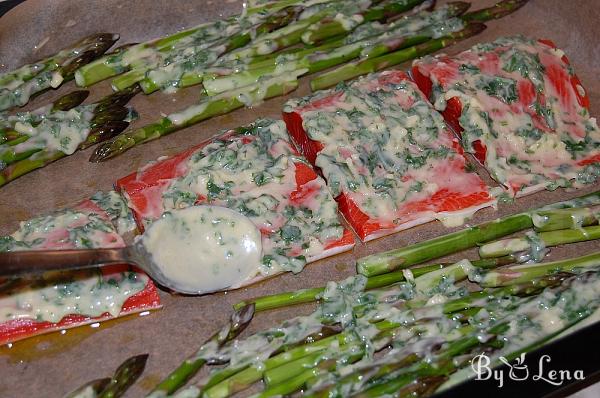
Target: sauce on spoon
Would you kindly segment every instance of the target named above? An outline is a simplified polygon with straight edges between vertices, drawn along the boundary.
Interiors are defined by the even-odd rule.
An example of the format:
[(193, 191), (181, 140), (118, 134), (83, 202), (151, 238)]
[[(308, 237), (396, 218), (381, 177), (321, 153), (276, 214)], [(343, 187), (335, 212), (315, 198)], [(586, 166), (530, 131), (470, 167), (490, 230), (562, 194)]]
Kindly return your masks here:
[(262, 252), (260, 232), (248, 218), (225, 207), (201, 205), (164, 213), (162, 218), (152, 224), (141, 238), (141, 244), (151, 256), (151, 262), (169, 279), (188, 290), (196, 291), (200, 294), (213, 292), (232, 287), (237, 287), (258, 273)]

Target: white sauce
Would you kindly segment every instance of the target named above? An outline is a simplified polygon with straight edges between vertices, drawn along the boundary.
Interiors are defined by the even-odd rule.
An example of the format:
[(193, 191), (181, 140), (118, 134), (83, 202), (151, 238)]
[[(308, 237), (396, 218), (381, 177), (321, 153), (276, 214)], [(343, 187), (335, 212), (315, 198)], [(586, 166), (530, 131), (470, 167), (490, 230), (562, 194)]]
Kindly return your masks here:
[(227, 208), (216, 206), (193, 206), (185, 209), (165, 213), (162, 218), (152, 224), (147, 230), (142, 239), (142, 244), (152, 256), (154, 262), (167, 278), (188, 290), (206, 293), (237, 286), (258, 274), (262, 254), (261, 235), (255, 225), (246, 217)]

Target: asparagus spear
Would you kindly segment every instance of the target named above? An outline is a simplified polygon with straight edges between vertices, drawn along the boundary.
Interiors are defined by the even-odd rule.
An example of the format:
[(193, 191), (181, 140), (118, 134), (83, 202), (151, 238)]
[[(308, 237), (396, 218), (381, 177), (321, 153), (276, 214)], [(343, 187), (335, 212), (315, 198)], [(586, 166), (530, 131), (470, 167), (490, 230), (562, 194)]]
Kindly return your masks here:
[(99, 393), (98, 398), (116, 398), (122, 396), (125, 392), (139, 377), (143, 373), (148, 356), (148, 354), (143, 354), (132, 357), (123, 362), (118, 368), (107, 386)]
[[(32, 96), (50, 88), (57, 88), (65, 81), (73, 78), (75, 71), (83, 65), (87, 64), (101, 55), (112, 46), (119, 37), (118, 35), (104, 33), (91, 36), (78, 43), (70, 50), (64, 50), (55, 57), (43, 62), (44, 66), (37, 73), (26, 76), (22, 73), (17, 72), (4, 78), (5, 83), (0, 90), (0, 111), (27, 104)], [(31, 70), (28, 66), (24, 68)]]
[[(224, 91), (254, 83), (262, 76), (284, 73), (288, 70), (306, 68), (308, 73), (313, 73), (345, 62), (358, 56), (367, 57), (374, 57), (425, 42), (438, 36), (440, 32), (448, 32), (462, 28), (462, 23), (454, 17), (463, 13), (469, 8), (469, 3), (459, 2), (453, 2), (434, 12), (421, 12), (385, 26), (373, 26), (361, 33), (327, 43), (319, 47), (304, 49), (277, 57), (273, 57), (241, 67), (241, 71), (223, 76), (223, 72), (219, 70), (216, 74), (212, 75), (199, 76), (195, 82), (190, 79), (189, 83), (196, 83), (202, 80), (208, 95), (214, 95)], [(338, 20), (332, 20), (327, 23), (340, 24)], [(401, 5), (405, 6), (409, 3), (404, 1)], [(393, 2), (392, 6), (399, 5)]]
[[(85, 140), (79, 144), (78, 149), (84, 149), (94, 144), (114, 137), (128, 127), (128, 122), (119, 120), (129, 115), (123, 106), (135, 95), (139, 92), (139, 88), (133, 87), (121, 92), (112, 94), (105, 97), (89, 108), (93, 109), (94, 115), (89, 122), (89, 131)], [(5, 142), (2, 146), (10, 149), (0, 153), (0, 157), (7, 163), (0, 165), (0, 187), (15, 179), (38, 168), (43, 167), (68, 155), (58, 149), (42, 148), (27, 149), (18, 153), (9, 148), (17, 148)], [(86, 96), (81, 92), (75, 92), (59, 99), (53, 106), (57, 112), (67, 110)], [(16, 139), (24, 141), (30, 137), (20, 133)]]
[[(351, 342), (347, 345), (344, 339), (333, 351), (318, 351), (313, 354), (293, 359), (289, 357), (287, 362), (274, 368), (265, 363), (265, 369), (261, 375), (268, 388), (259, 397), (285, 394), (289, 394), (301, 388), (312, 379), (322, 376), (336, 367), (336, 363), (341, 363), (345, 366), (361, 358), (365, 353), (361, 346)], [(555, 286), (562, 281), (553, 278), (545, 283), (541, 283), (532, 290), (530, 285), (522, 286), (509, 290), (499, 290), (491, 294), (484, 292), (478, 293), (443, 304), (443, 314), (451, 314), (457, 311), (464, 311), (475, 305), (480, 305), (481, 299), (494, 300), (508, 294), (537, 294), (546, 286)], [(226, 385), (221, 382), (218, 386), (205, 391), (205, 395), (212, 398), (223, 397), (246, 388), (260, 377), (260, 373), (250, 368), (241, 373), (244, 377), (233, 376)], [(447, 361), (463, 351), (480, 343), (481, 337), (472, 326), (466, 326), (461, 333), (448, 336), (446, 341), (451, 346), (445, 350), (445, 356), (439, 356)], [(387, 322), (381, 333), (370, 343), (378, 350), (392, 343), (399, 330), (389, 329), (400, 325)], [(379, 367), (380, 376), (386, 375), (394, 369), (402, 368), (420, 358), (414, 358), (404, 356), (401, 361), (388, 366)], [(349, 382), (367, 377), (364, 373), (360, 372), (349, 379), (335, 381), (338, 388), (340, 383)], [(496, 333), (506, 329), (507, 322), (497, 329), (492, 328), (489, 333)], [(432, 309), (423, 308), (425, 320)], [(437, 323), (435, 318), (425, 322)], [(405, 344), (410, 344), (410, 340), (403, 339)], [(467, 335), (471, 333), (466, 340), (460, 337)], [(423, 324), (423, 330), (427, 330), (427, 326)], [(418, 336), (420, 332), (416, 332), (413, 336)], [(327, 347), (333, 347), (330, 342)], [(254, 374), (254, 379), (248, 376)], [(414, 327), (419, 328), (419, 323)], [(407, 328), (406, 323), (402, 327)], [(319, 344), (323, 346), (323, 340)]]
[[(240, 302), (233, 306), (236, 310), (250, 303), (253, 303), (257, 312), (317, 301), (320, 295), (325, 291), (325, 287), (318, 287), (320, 288), (302, 289), (297, 291), (274, 294)], [(388, 286), (405, 280), (407, 273), (404, 271), (397, 271), (375, 276), (368, 278), (365, 289), (369, 290)], [(489, 268), (509, 264), (514, 262), (515, 258), (511, 256), (500, 258), (477, 260), (472, 261), (472, 265), (476, 267)], [(410, 275), (415, 278), (419, 277), (426, 274), (453, 265), (450, 263), (442, 263), (440, 264), (433, 264), (410, 269)]]
[[(283, 30), (278, 28), (294, 24), (297, 17), (306, 7), (303, 2), (295, 1), (279, 7), (260, 7), (242, 15), (238, 15), (222, 20), (203, 24), (166, 37), (137, 45), (120, 54), (103, 57), (80, 69), (75, 76), (78, 86), (88, 86), (104, 79), (129, 71), (129, 73), (113, 82), (116, 88), (126, 87), (138, 81), (147, 94), (159, 88), (148, 75), (155, 71), (157, 76), (164, 75), (164, 72), (172, 73), (171, 69), (197, 69), (196, 64), (200, 65), (205, 62), (201, 60), (203, 51), (210, 47), (224, 47), (219, 51), (229, 52), (248, 43), (256, 36), (260, 38), (269, 32)], [(328, 2), (320, 1), (315, 4)], [(190, 70), (189, 75), (195, 74)]]
[[(81, 136), (76, 138), (87, 139), (83, 143), (86, 147), (97, 141), (101, 135), (111, 135), (106, 131), (120, 132), (128, 125), (119, 125), (123, 128), (119, 130), (119, 126), (107, 125), (109, 123), (121, 121), (129, 116), (129, 110), (115, 102), (122, 102), (123, 99), (132, 97), (134, 90), (129, 90), (129, 95), (109, 96), (104, 100), (108, 105), (99, 106), (95, 105), (85, 105), (77, 108), (71, 106), (83, 98), (79, 92), (63, 97), (56, 103), (51, 111), (41, 115), (37, 112), (19, 116), (13, 120), (9, 119), (9, 124), (13, 124), (14, 128), (24, 132), (18, 134), (11, 140), (4, 143), (0, 148), (0, 163), (5, 167), (29, 157), (33, 154), (42, 150), (59, 151), (69, 155), (78, 148), (72, 146), (73, 138), (69, 131), (76, 128)], [(62, 139), (55, 135), (63, 131), (63, 127), (68, 131)], [(57, 109), (56, 107), (74, 109), (75, 113)], [(29, 130), (35, 128), (37, 132), (33, 135)], [(49, 132), (57, 132), (50, 135)]]
[(99, 147), (90, 158), (90, 162), (100, 162), (116, 156), (139, 144), (150, 141), (179, 130), (214, 116), (224, 114), (236, 109), (253, 104), (264, 99), (285, 94), (294, 90), (297, 86), (296, 73), (292, 73), (284, 76), (267, 79), (263, 82), (216, 96), (203, 99), (200, 104), (192, 106), (181, 112), (169, 115), (158, 122), (147, 125), (139, 129), (123, 133)]
[(494, 287), (511, 285), (559, 272), (567, 272), (580, 269), (587, 269), (600, 267), (600, 251), (590, 254), (572, 259), (563, 260), (529, 266), (524, 265), (491, 271), (483, 274), (480, 284), (485, 287)]
[(218, 38), (214, 41), (204, 39), (201, 45), (188, 46), (183, 52), (178, 48), (170, 50), (161, 56), (157, 61), (132, 70), (112, 80), (112, 89), (121, 90), (139, 82), (145, 93), (149, 94), (159, 89), (172, 90), (176, 88), (188, 86), (190, 78), (193, 78), (208, 67), (216, 62), (217, 58), (223, 54), (238, 48), (250, 42), (253, 38), (270, 32), (288, 24), (296, 18), (304, 8), (299, 6), (285, 8), (280, 12), (267, 16), (262, 23), (240, 32), (224, 39), (220, 38), (220, 32), (215, 32)]
[(559, 246), (557, 245), (600, 239), (600, 226), (592, 226), (578, 229), (571, 229), (542, 232), (535, 235), (535, 240), (529, 237), (523, 237), (508, 239), (488, 243), (479, 247), (479, 254), (481, 258), (499, 257), (518, 252), (531, 250), (533, 245), (545, 247)]
[[(392, 393), (397, 391), (412, 382), (419, 381), (424, 377), (438, 376), (444, 379), (449, 374), (454, 372), (469, 361), (464, 356), (461, 360), (460, 354), (466, 353), (475, 347), (487, 346), (491, 348), (502, 342), (495, 338), (508, 330), (511, 318), (515, 318), (514, 309), (527, 303), (532, 303), (532, 299), (514, 301), (512, 305), (501, 310), (493, 313), (494, 324), (486, 330), (486, 340), (482, 339), (481, 331), (469, 325), (461, 328), (459, 338), (446, 340), (442, 350), (425, 359), (410, 350), (410, 343), (407, 349), (410, 354), (406, 356), (402, 355), (398, 362), (388, 362), (356, 368), (353, 373), (347, 375), (333, 384), (309, 392), (309, 397), (318, 397), (337, 396), (336, 394), (348, 395), (352, 388), (364, 390), (355, 396), (378, 396), (384, 393)], [(534, 290), (529, 289), (531, 285), (525, 284), (512, 291), (502, 291), (496, 292), (495, 297), (520, 294), (533, 295), (539, 294), (545, 287), (556, 288), (567, 278), (563, 275), (560, 279), (536, 280), (537, 285)], [(546, 336), (536, 342), (545, 341)]]
[[(284, 8), (304, 3), (304, 0), (276, 0), (278, 1), (266, 2), (262, 3), (258, 6), (254, 6), (248, 2), (246, 5), (245, 11), (247, 15), (250, 15), (262, 12), (272, 12), (280, 10)], [(311, 0), (311, 4), (314, 5), (320, 4), (329, 3), (336, 0)]]
[[(294, 347), (290, 350), (282, 352), (268, 359), (261, 365), (253, 365), (232, 374), (226, 374), (227, 377), (214, 377), (204, 385), (202, 391), (204, 396), (208, 398), (222, 398), (248, 388), (255, 382), (261, 379), (265, 374), (271, 370), (270, 376), (272, 381), (278, 381), (287, 374), (300, 377), (296, 382), (303, 381), (306, 374), (300, 376), (303, 366), (322, 355), (332, 345), (348, 351), (355, 349), (356, 337), (352, 332), (342, 332), (334, 335)], [(397, 322), (382, 321), (373, 324), (380, 332), (374, 341), (389, 342), (390, 337), (394, 337), (399, 327), (408, 327)], [(414, 335), (419, 335), (420, 326), (415, 326)], [(282, 365), (286, 368), (279, 369)], [(463, 304), (467, 301), (463, 299)]]
[(77, 90), (69, 93), (61, 97), (55, 101), (52, 106), (52, 111), (67, 111), (76, 107), (83, 103), (89, 95), (89, 91), (85, 90)]
[(565, 229), (575, 229), (594, 224), (598, 224), (598, 220), (600, 219), (600, 207), (596, 206), (586, 207), (576, 209), (554, 209), (548, 212), (544, 211), (536, 212), (533, 216), (534, 229), (541, 232)]
[(145, 60), (142, 64), (153, 61), (156, 62), (157, 53), (162, 50), (167, 50), (174, 47), (178, 42), (186, 40), (186, 44), (190, 39), (194, 35), (200, 38), (211, 37), (215, 37), (213, 31), (216, 29), (219, 34), (223, 33), (219, 29), (232, 24), (236, 24), (237, 17), (233, 17), (225, 20), (206, 23), (187, 30), (182, 31), (160, 39), (134, 45), (117, 53), (109, 54), (94, 61), (84, 66), (75, 72), (75, 80), (78, 86), (82, 87), (86, 87), (105, 79), (125, 72), (132, 65), (140, 62), (140, 60)]
[[(369, 256), (358, 260), (357, 265), (358, 272), (369, 277), (404, 268), (453, 253), (526, 229), (533, 227), (532, 216), (538, 211), (534, 211), (512, 215), (436, 238), (421, 242), (407, 247)], [(596, 192), (572, 200), (558, 203), (547, 207), (596, 205), (600, 200), (600, 192)], [(546, 214), (551, 213), (553, 209), (541, 208)], [(565, 212), (561, 209), (560, 214)]]
[(190, 378), (194, 376), (207, 361), (203, 356), (207, 351), (217, 349), (236, 338), (248, 325), (252, 320), (254, 313), (254, 306), (250, 304), (233, 313), (229, 323), (205, 342), (195, 355), (193, 355), (182, 363), (177, 369), (172, 372), (154, 388), (153, 393), (160, 397), (160, 393), (171, 394), (185, 384)]
[(368, 22), (384, 20), (402, 13), (411, 9), (421, 4), (425, 0), (394, 0), (396, 1), (387, 2), (364, 11), (360, 13), (344, 17), (327, 18), (309, 26), (305, 32), (301, 36), (302, 41), (307, 44), (314, 44), (331, 37), (346, 33), (361, 24)]
[(89, 51), (95, 52), (100, 55), (109, 48), (118, 39), (118, 35), (104, 33), (100, 33), (86, 37), (78, 42), (50, 57), (36, 62), (32, 64), (25, 65), (13, 71), (2, 74), (0, 74), (0, 89), (6, 89), (13, 90), (25, 82), (34, 78), (42, 72), (47, 71), (53, 71), (77, 61), (81, 55)]
[(485, 29), (485, 25), (478, 23), (469, 23), (465, 28), (460, 31), (452, 33), (444, 37), (428, 41), (424, 43), (374, 58), (370, 58), (349, 63), (333, 70), (322, 74), (311, 80), (310, 84), (313, 91), (324, 89), (333, 86), (342, 81), (348, 80), (359, 76), (387, 68), (434, 52), (480, 33)]
[[(404, 27), (405, 24), (401, 24), (396, 28), (391, 28), (383, 34), (379, 33), (379, 37), (373, 36), (332, 49), (327, 45), (311, 49), (302, 50), (282, 59), (274, 58), (250, 65), (245, 70), (225, 76), (215, 75), (203, 76), (202, 80), (207, 95), (215, 95), (224, 91), (255, 83), (263, 76), (283, 74), (290, 70), (306, 69), (308, 73), (314, 73), (345, 62), (358, 56), (369, 57), (375, 57), (400, 49), (426, 42), (434, 38), (438, 30), (445, 32), (460, 25), (445, 22), (441, 24), (433, 24), (415, 32)], [(464, 12), (469, 4), (457, 2), (448, 5), (441, 13), (449, 18)], [(417, 15), (403, 22), (409, 22), (418, 28), (424, 24), (430, 16), (426, 17)]]
[[(48, 106), (43, 107), (36, 110), (33, 113), (37, 115), (41, 115), (56, 111), (67, 111), (81, 104), (86, 99), (90, 92), (83, 90), (77, 90), (69, 93), (59, 98), (53, 103), (51, 108), (48, 111)], [(22, 142), (27, 139), (27, 136), (14, 130), (10, 118), (3, 120), (0, 117), (0, 145), (15, 140), (21, 140), (18, 142), (13, 142), (16, 146), (16, 143)]]
[[(348, 302), (357, 304), (351, 313), (358, 318), (364, 306), (372, 308), (366, 321), (371, 322), (380, 333), (366, 345), (356, 344), (359, 337), (353, 327), (354, 322), (348, 323), (349, 329), (315, 341), (307, 339), (303, 343), (269, 358), (261, 364), (236, 369), (228, 367), (212, 375), (202, 389), (195, 387), (185, 391), (207, 397), (224, 397), (246, 388), (263, 377), (269, 387), (259, 396), (271, 396), (275, 394), (290, 394), (305, 386), (318, 386), (311, 396), (330, 396), (331, 384), (322, 391), (317, 381), (324, 378), (333, 371), (350, 372), (348, 376), (337, 381), (337, 385), (341, 386), (349, 384), (351, 388), (342, 390), (345, 397), (353, 393), (363, 393), (367, 396), (377, 396), (381, 393), (399, 391), (403, 394), (414, 391), (411, 381), (415, 379), (427, 385), (423, 389), (438, 387), (439, 382), (427, 382), (428, 378), (444, 379), (467, 362), (467, 354), (474, 348), (486, 347), (491, 352), (500, 347), (510, 353), (517, 348), (527, 348), (546, 340), (549, 335), (541, 334), (533, 340), (513, 343), (504, 333), (524, 333), (513, 329), (529, 327), (525, 319), (530, 319), (532, 329), (545, 316), (530, 312), (553, 305), (550, 301), (560, 303), (561, 317), (565, 321), (559, 332), (592, 313), (600, 303), (595, 296), (585, 293), (583, 297), (590, 303), (573, 303), (574, 308), (584, 304), (587, 313), (578, 312), (575, 321), (566, 311), (573, 301), (569, 297), (577, 292), (580, 286), (572, 286), (572, 278), (562, 274), (528, 273), (528, 278), (521, 278), (521, 284), (486, 292), (478, 292), (441, 304), (422, 307), (417, 300), (416, 307), (406, 307), (408, 311), (413, 311), (414, 319), (395, 314), (388, 309), (378, 309), (374, 302), (369, 300), (370, 293), (363, 293)], [(481, 309), (487, 310), (483, 317), (465, 326), (464, 322), (471, 322), (471, 317), (455, 318), (461, 320), (455, 332), (440, 335), (433, 354), (425, 357), (410, 356), (423, 350), (419, 329), (429, 330), (428, 323), (436, 324), (436, 316), (451, 316), (457, 310), (472, 316)], [(365, 356), (364, 348), (372, 345), (376, 351), (388, 345), (396, 338), (404, 341), (406, 349), (404, 354), (366, 368), (362, 366), (343, 368)], [(593, 291), (599, 283), (597, 274), (585, 290)], [(388, 295), (374, 295), (384, 302), (391, 303)], [(551, 294), (536, 297), (545, 288), (553, 289)], [(368, 381), (364, 384), (351, 382), (358, 379)], [(480, 322), (489, 318), (489, 324)], [(443, 309), (438, 314), (436, 306)], [(391, 318), (382, 320), (378, 317)], [(466, 310), (472, 308), (475, 312)]]
[(503, 0), (491, 7), (467, 13), (460, 18), (468, 24), (462, 31), (449, 34), (443, 38), (435, 39), (419, 45), (378, 57), (361, 60), (348, 64), (325, 73), (311, 80), (311, 89), (314, 91), (330, 87), (342, 81), (351, 79), (369, 73), (384, 69), (433, 52), (446, 47), (464, 39), (480, 33), (485, 27), (481, 22), (504, 17), (522, 7), (529, 0)]
[(525, 5), (530, 0), (503, 0), (488, 8), (483, 9), (470, 12), (464, 15), (462, 19), (467, 22), (475, 21), (478, 22), (484, 22), (489, 20), (502, 18), (514, 12)]

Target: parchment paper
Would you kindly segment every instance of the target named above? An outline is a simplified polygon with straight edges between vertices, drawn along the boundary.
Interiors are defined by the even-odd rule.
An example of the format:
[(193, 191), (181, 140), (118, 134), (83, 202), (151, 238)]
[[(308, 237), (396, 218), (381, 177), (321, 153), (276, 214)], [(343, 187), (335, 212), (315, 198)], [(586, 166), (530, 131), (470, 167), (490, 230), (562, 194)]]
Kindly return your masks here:
[[(283, 275), (242, 290), (200, 297), (183, 297), (161, 292), (164, 308), (149, 315), (104, 323), (97, 327), (86, 327), (34, 338), (0, 349), (0, 397), (58, 397), (92, 379), (109, 376), (124, 359), (140, 353), (150, 353), (145, 374), (126, 396), (133, 397), (142, 396), (227, 320), (231, 312), (231, 305), (243, 299), (282, 291), (319, 286), (330, 280), (340, 279), (355, 273), (354, 262), (358, 257), (430, 238), (448, 232), (440, 223), (434, 222), (371, 242), (367, 246), (358, 242), (354, 250), (310, 265), (299, 275)], [(103, 31), (121, 33), (120, 43), (139, 42), (241, 10), (241, 3), (236, 1), (199, 1), (109, 0), (103, 1), (29, 0), (0, 18), (0, 64), (9, 69), (48, 55), (88, 34)], [(0, 235), (15, 231), (20, 220), (76, 203), (100, 190), (109, 190), (116, 179), (161, 156), (174, 154), (211, 136), (220, 130), (248, 123), (260, 116), (278, 117), (286, 97), (269, 100), (259, 106), (212, 119), (129, 151), (125, 155), (101, 164), (92, 164), (87, 161), (93, 149), (77, 153), (18, 179), (0, 189)], [(596, 42), (600, 37), (600, 1), (531, 0), (523, 9), (501, 20), (489, 22), (485, 32), (445, 51), (454, 54), (478, 42), (489, 41), (503, 35), (523, 34), (538, 38), (550, 38), (565, 51), (591, 97), (592, 115), (600, 115), (600, 51)], [(131, 102), (142, 117), (134, 125), (140, 126), (194, 102), (199, 97), (199, 88), (191, 87), (172, 96), (156, 93), (150, 96), (139, 95)], [(543, 192), (500, 207), (498, 211), (487, 209), (478, 213), (471, 224), (597, 190), (600, 184), (583, 190)], [(312, 305), (256, 315), (249, 332), (273, 326), (276, 321), (311, 311)], [(553, 249), (550, 260), (598, 250), (598, 242), (591, 242)], [(56, 91), (45, 93), (34, 100), (25, 110), (42, 105), (75, 87), (70, 83)], [(109, 93), (109, 85), (105, 82), (93, 87), (89, 102)], [(306, 95), (309, 91), (304, 77), (301, 87), (289, 96)], [(493, 0), (473, 1), (475, 8), (491, 5)], [(450, 257), (458, 260), (469, 253), (461, 253)]]

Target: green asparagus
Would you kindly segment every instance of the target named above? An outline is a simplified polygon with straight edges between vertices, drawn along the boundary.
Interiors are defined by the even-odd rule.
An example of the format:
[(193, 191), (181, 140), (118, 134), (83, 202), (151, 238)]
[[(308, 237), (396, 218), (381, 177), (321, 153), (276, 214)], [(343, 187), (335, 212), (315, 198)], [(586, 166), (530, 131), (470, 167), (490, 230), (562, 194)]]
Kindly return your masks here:
[(462, 31), (451, 33), (442, 38), (437, 38), (422, 44), (377, 57), (366, 58), (340, 67), (325, 73), (311, 80), (311, 87), (313, 91), (324, 89), (333, 86), (342, 81), (348, 80), (362, 75), (384, 69), (433, 52), (453, 44), (459, 41), (480, 33), (486, 26), (480, 23), (504, 17), (522, 7), (529, 0), (503, 0), (491, 7), (466, 13), (459, 18), (467, 24)]
[(114, 375), (106, 387), (98, 394), (98, 398), (116, 398), (122, 396), (125, 392), (140, 376), (143, 372), (148, 358), (148, 354), (142, 354), (130, 358), (123, 362), (116, 371)]
[[(533, 219), (537, 211), (531, 211), (501, 218), (493, 221), (469, 228), (403, 248), (390, 251), (366, 257), (358, 260), (357, 265), (358, 272), (367, 276), (372, 276), (394, 271), (460, 251), (513, 233), (534, 227)], [(600, 191), (568, 201), (562, 202), (539, 209), (547, 214), (559, 206), (576, 206), (597, 205), (600, 200)], [(558, 211), (564, 214), (564, 209)]]
[(236, 109), (253, 104), (262, 100), (281, 95), (294, 90), (297, 86), (296, 72), (285, 76), (268, 79), (258, 84), (227, 92), (217, 96), (204, 98), (198, 105), (192, 106), (181, 112), (169, 115), (157, 122), (132, 131), (125, 132), (102, 145), (91, 155), (90, 162), (96, 162), (103, 161), (118, 155), (139, 144), (154, 140), (214, 116), (224, 114)]
[(539, 250), (542, 248), (577, 242), (600, 239), (600, 226), (593, 226), (576, 229), (569, 229), (553, 231), (541, 232), (530, 237), (529, 236), (502, 240), (485, 244), (479, 248), (479, 255), (483, 258), (498, 257), (523, 251), (528, 251), (532, 249)]
[(70, 48), (63, 50), (54, 56), (34, 64), (25, 66), (13, 72), (0, 76), (0, 111), (27, 104), (32, 96), (51, 88), (57, 88), (65, 81), (72, 79), (76, 70), (97, 58), (109, 49), (119, 37), (118, 35), (103, 33), (87, 37)]
[[(66, 95), (58, 99), (52, 106), (42, 108), (31, 113), (23, 113), (16, 117), (11, 117), (0, 122), (0, 186), (36, 169), (43, 167), (79, 149), (84, 149), (99, 142), (115, 137), (128, 127), (129, 123), (123, 119), (129, 118), (129, 110), (123, 107), (131, 98), (139, 92), (139, 88), (133, 87), (124, 91), (106, 96), (94, 104), (88, 105), (79, 105), (87, 97), (87, 92), (77, 91)], [(54, 127), (59, 132), (63, 128), (72, 129), (75, 117), (79, 119), (80, 134), (79, 141), (72, 141), (71, 135), (65, 135), (65, 143), (74, 146), (68, 150), (56, 144), (63, 144), (62, 140), (48, 145), (44, 138)], [(34, 138), (26, 132), (34, 129), (39, 132)], [(52, 138), (48, 138), (48, 142), (52, 142)]]
[(153, 392), (162, 392), (166, 394), (171, 394), (183, 385), (198, 372), (200, 368), (208, 361), (201, 356), (205, 350), (218, 348), (237, 337), (248, 325), (252, 319), (254, 314), (254, 307), (252, 304), (244, 307), (232, 314), (229, 324), (206, 341), (196, 354), (184, 361), (177, 369), (172, 372), (154, 388)]
[(467, 38), (471, 37), (480, 33), (485, 29), (485, 25), (478, 23), (469, 23), (463, 30), (452, 33), (442, 38), (430, 40), (424, 43), (374, 58), (370, 58), (349, 63), (333, 70), (322, 74), (311, 80), (310, 84), (313, 91), (324, 89), (333, 86), (342, 81), (348, 80), (366, 74), (391, 67), (415, 58), (423, 56), (447, 47)]

